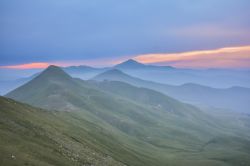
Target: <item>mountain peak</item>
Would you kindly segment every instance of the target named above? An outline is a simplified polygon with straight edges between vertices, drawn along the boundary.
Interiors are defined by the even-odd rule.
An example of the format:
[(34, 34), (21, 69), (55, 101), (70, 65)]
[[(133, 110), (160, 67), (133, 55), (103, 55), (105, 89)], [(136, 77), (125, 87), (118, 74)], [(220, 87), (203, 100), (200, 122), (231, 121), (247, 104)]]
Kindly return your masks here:
[(68, 78), (66, 79), (71, 78), (70, 76), (59, 67), (54, 65), (51, 65), (45, 69), (37, 78), (51, 78), (56, 79), (61, 78), (59, 79), (65, 78), (63, 79)]
[(57, 70), (61, 69), (61, 68), (55, 65), (51, 65), (49, 66), (44, 70)]
[[(64, 91), (68, 88), (70, 88), (76, 86), (76, 84), (72, 78), (59, 67), (57, 66), (52, 65), (48, 67), (43, 71), (43, 72), (33, 79), (25, 84), (10, 92), (5, 96), (18, 100), (19, 101), (35, 104), (33, 103), (40, 102), (44, 102), (36, 99), (41, 97), (46, 101), (55, 104), (57, 104), (52, 102), (56, 101), (58, 100), (53, 100), (53, 96), (51, 99), (47, 97), (52, 96), (54, 95), (52, 94), (59, 94), (64, 93)], [(62, 103), (60, 104), (66, 106), (64, 105), (66, 104)], [(43, 107), (47, 109), (47, 106)]]
[(122, 63), (132, 63), (141, 64), (135, 60), (131, 59), (129, 59), (126, 61)]
[(130, 59), (128, 60), (116, 65), (115, 68), (130, 68), (128, 69), (136, 68), (140, 68), (145, 66), (145, 65), (136, 61), (132, 59)]

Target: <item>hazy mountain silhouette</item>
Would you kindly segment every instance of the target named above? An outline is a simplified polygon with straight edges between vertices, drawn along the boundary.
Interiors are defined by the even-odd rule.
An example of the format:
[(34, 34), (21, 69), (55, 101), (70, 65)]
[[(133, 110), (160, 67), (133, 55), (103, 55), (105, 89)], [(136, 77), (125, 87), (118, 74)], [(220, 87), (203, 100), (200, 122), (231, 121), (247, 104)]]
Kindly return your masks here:
[(153, 69), (174, 69), (173, 67), (169, 66), (160, 66), (152, 65), (148, 65), (141, 63), (138, 62), (132, 59), (130, 59), (114, 66), (113, 68), (122, 70), (123, 69), (127, 70), (140, 69), (148, 70), (148, 69), (152, 70)]

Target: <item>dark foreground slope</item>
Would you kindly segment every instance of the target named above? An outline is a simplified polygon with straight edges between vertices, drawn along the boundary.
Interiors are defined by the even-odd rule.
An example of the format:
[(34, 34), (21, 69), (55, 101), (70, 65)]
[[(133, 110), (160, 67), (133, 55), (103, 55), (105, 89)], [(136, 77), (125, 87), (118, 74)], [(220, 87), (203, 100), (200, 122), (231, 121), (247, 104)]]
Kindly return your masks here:
[[(40, 109), (29, 106), (29, 105), (20, 103), (13, 100), (2, 97), (0, 97), (0, 152), (0, 165), (5, 166), (9, 166), (14, 165), (18, 166), (25, 165), (38, 165), (43, 166), (58, 165), (62, 166), (75, 165), (101, 165), (99, 166), (108, 165), (124, 165), (116, 161), (109, 156), (102, 153), (100, 151), (97, 147), (86, 140), (91, 139), (91, 135), (86, 132), (86, 127), (90, 126), (87, 121), (81, 121), (82, 126), (77, 124), (78, 120), (71, 115), (61, 114), (57, 112), (53, 112)], [(79, 139), (75, 138), (74, 135), (78, 135)], [(91, 124), (93, 128), (96, 125)], [(72, 121), (69, 124), (68, 120)]]
[[(110, 156), (114, 159), (127, 165), (136, 166), (150, 166), (155, 165), (159, 166), (174, 165), (230, 165), (249, 164), (249, 151), (250, 147), (249, 140), (249, 117), (245, 116), (222, 118), (218, 119), (201, 111), (193, 106), (182, 103), (169, 97), (157, 92), (142, 88), (138, 88), (127, 84), (116, 82), (91, 83), (72, 78), (57, 67), (51, 66), (40, 75), (28, 83), (6, 95), (14, 99), (51, 110), (50, 114), (63, 121), (56, 126), (52, 122), (51, 126), (73, 140), (80, 143), (85, 143), (90, 147), (102, 153)], [(236, 123), (230, 123), (235, 119)]]

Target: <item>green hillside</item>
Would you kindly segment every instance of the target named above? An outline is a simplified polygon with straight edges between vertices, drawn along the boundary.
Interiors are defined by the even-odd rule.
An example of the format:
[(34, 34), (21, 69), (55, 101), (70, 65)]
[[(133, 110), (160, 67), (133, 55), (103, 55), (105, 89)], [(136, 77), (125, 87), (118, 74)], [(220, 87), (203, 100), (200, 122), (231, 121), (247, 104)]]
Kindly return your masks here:
[[(37, 118), (27, 117), (25, 124), (31, 122), (37, 124), (42, 120), (47, 121), (39, 124), (44, 124), (48, 123), (48, 129), (52, 128), (65, 136), (73, 139), (69, 140), (80, 143), (85, 143), (89, 149), (94, 149), (101, 154), (109, 155), (115, 160), (119, 161), (127, 165), (137, 166), (196, 165), (245, 165), (250, 163), (250, 155), (249, 151), (250, 147), (249, 117), (245, 115), (240, 117), (216, 117), (209, 115), (190, 105), (184, 104), (176, 100), (162, 94), (149, 89), (139, 88), (120, 82), (104, 82), (100, 83), (88, 82), (72, 78), (57, 67), (51, 66), (40, 75), (28, 83), (11, 92), (7, 96), (19, 101), (43, 108), (49, 109), (50, 111), (36, 111)], [(50, 121), (40, 116), (41, 112), (45, 112), (46, 116), (50, 117)], [(56, 132), (51, 132), (54, 138), (61, 141)], [(75, 150), (75, 147), (68, 147), (71, 149)], [(65, 140), (65, 144), (71, 143)], [(231, 120), (235, 120), (234, 124)]]
[[(18, 166), (23, 165), (32, 165), (47, 166), (58, 165), (62, 166), (75, 165), (113, 165), (115, 166), (123, 164), (114, 160), (114, 159), (109, 156), (102, 153), (93, 145), (86, 140), (92, 137), (87, 133), (84, 126), (89, 123), (86, 121), (80, 121), (83, 126), (77, 125), (77, 119), (72, 120), (69, 124), (67, 119), (73, 119), (73, 115), (66, 118), (67, 115), (60, 114), (59, 112), (53, 112), (40, 109), (29, 106), (29, 105), (20, 103), (13, 100), (2, 97), (0, 97), (0, 142), (0, 166), (9, 166), (14, 165)], [(78, 139), (74, 137), (74, 134), (79, 135), (82, 139)], [(90, 124), (94, 127), (96, 125)]]

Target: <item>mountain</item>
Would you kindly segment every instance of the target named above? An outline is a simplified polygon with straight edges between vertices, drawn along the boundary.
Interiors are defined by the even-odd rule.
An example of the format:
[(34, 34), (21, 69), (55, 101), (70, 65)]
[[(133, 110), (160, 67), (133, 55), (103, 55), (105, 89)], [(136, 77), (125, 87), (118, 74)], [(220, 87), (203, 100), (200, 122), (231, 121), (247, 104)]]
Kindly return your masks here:
[(118, 81), (127, 82), (131, 83), (136, 84), (136, 82), (140, 82), (141, 80), (130, 76), (117, 69), (113, 69), (109, 70), (98, 75), (91, 79), (94, 80), (100, 81), (109, 80), (114, 80)]
[(250, 80), (249, 73), (250, 75), (250, 70), (241, 70), (219, 69), (188, 69), (176, 68), (169, 66), (163, 66), (151, 65), (140, 63), (132, 59), (123, 62), (112, 67), (99, 68), (81, 65), (82, 66), (73, 66), (65, 67), (62, 69), (73, 77), (78, 78), (85, 80), (90, 79), (99, 74), (111, 69), (116, 69), (120, 70), (125, 73), (130, 75), (144, 80), (153, 81), (158, 83), (174, 85), (179, 85), (188, 83), (192, 82), (192, 83), (204, 85), (216, 88), (227, 88), (233, 86), (250, 87)]
[(190, 83), (177, 86), (170, 85), (157, 83), (150, 81), (143, 80), (129, 75), (115, 69), (116, 70), (110, 70), (100, 74), (94, 77), (93, 80), (101, 81), (105, 80), (109, 80), (125, 82), (138, 87), (143, 87), (155, 90), (175, 98), (184, 102), (194, 104), (203, 107), (209, 107), (216, 108), (227, 109), (240, 112), (249, 112), (250, 104), (250, 88), (236, 87), (229, 88), (223, 89), (213, 88), (196, 84)]
[[(195, 114), (198, 109), (190, 105), (181, 103), (178, 101), (159, 92), (150, 89), (144, 88), (138, 88), (129, 84), (122, 82), (116, 81), (112, 81), (96, 82), (90, 81), (89, 83), (93, 86), (97, 88), (106, 92), (112, 93), (113, 95), (117, 95), (128, 99), (132, 102), (139, 103), (143, 105), (145, 105), (153, 109), (163, 111), (167, 111), (177, 115), (192, 118), (192, 114)], [(186, 110), (185, 112), (182, 110)]]
[(121, 69), (123, 68), (124, 70), (124, 68), (127, 69), (128, 69), (143, 68), (147, 66), (145, 65), (140, 63), (134, 60), (130, 59), (126, 61), (121, 63), (114, 66), (114, 68)]
[(44, 108), (53, 109), (57, 107), (58, 105), (62, 106), (60, 110), (64, 110), (68, 109), (71, 105), (66, 101), (62, 98), (62, 101), (58, 100), (58, 96), (63, 96), (64, 93), (67, 93), (67, 89), (62, 88), (64, 87), (73, 89), (76, 84), (69, 75), (65, 73), (62, 69), (55, 66), (49, 66), (46, 70), (29, 82), (11, 92), (6, 95), (8, 97), (13, 98), (19, 101), (25, 102), (39, 107), (44, 106)]
[(200, 105), (198, 106), (204, 107), (219, 108), (226, 109), (239, 112), (250, 112), (249, 107), (250, 109), (250, 88), (240, 87), (234, 87), (222, 89), (217, 88), (213, 88), (196, 84), (190, 83), (188, 84), (183, 84), (183, 85), (172, 88), (166, 89), (165, 92), (171, 96), (175, 96), (178, 99), (182, 101), (187, 101), (193, 104)]
[[(249, 137), (249, 117), (246, 115), (241, 115), (226, 117), (216, 117), (206, 113), (191, 105), (182, 103), (172, 98), (155, 91), (149, 89), (136, 87), (125, 83), (105, 81), (104, 82), (86, 81), (72, 78), (61, 69), (52, 65), (38, 76), (26, 84), (6, 95), (12, 98), (32, 105), (48, 109), (47, 113), (51, 115), (53, 123), (46, 125), (51, 131), (51, 137), (59, 141), (61, 140), (57, 138), (58, 132), (72, 140), (65, 140), (64, 144), (71, 152), (71, 141), (82, 143), (91, 149), (94, 148), (98, 152), (115, 160), (126, 165), (141, 166), (148, 166), (155, 165), (159, 166), (172, 165), (239, 165), (239, 163), (250, 163), (249, 158), (249, 152), (250, 146)], [(46, 124), (42, 121), (45, 117), (37, 115), (33, 122), (30, 116), (22, 122), (17, 122), (26, 126), (33, 123)], [(9, 105), (15, 108), (15, 102)], [(115, 70), (112, 74), (113, 75), (120, 71)], [(94, 165), (91, 162), (85, 165)], [(75, 148), (81, 152), (83, 149)]]
[(175, 68), (170, 66), (166, 66), (146, 65), (130, 59), (130, 60), (120, 63), (112, 68), (118, 69), (132, 76), (145, 80), (152, 81), (165, 84), (178, 85), (189, 83), (191, 82), (196, 84), (200, 84), (216, 88), (227, 88), (233, 86), (239, 86), (246, 87), (250, 88), (250, 70), (244, 70), (222, 69), (195, 69)]
[(142, 69), (174, 69), (173, 67), (169, 66), (161, 66), (147, 65), (140, 63), (132, 59), (130, 59), (126, 61), (116, 65), (113, 67), (114, 69), (127, 70)]
[(109, 68), (105, 67), (107, 68), (98, 68), (87, 66), (81, 65), (79, 66), (71, 66), (62, 68), (62, 69), (73, 77), (80, 78), (84, 80), (86, 80), (91, 78), (95, 76), (96, 75), (108, 70)]
[(64, 67), (62, 69), (73, 77), (78, 78), (85, 80), (87, 80), (101, 73), (111, 69), (128, 70), (130, 71), (135, 70), (157, 70), (161, 69), (165, 70), (172, 69), (174, 68), (170, 66), (159, 66), (147, 65), (143, 64), (131, 59), (116, 65), (112, 67), (107, 67), (99, 68), (88, 66), (82, 65), (78, 66), (74, 66)]

